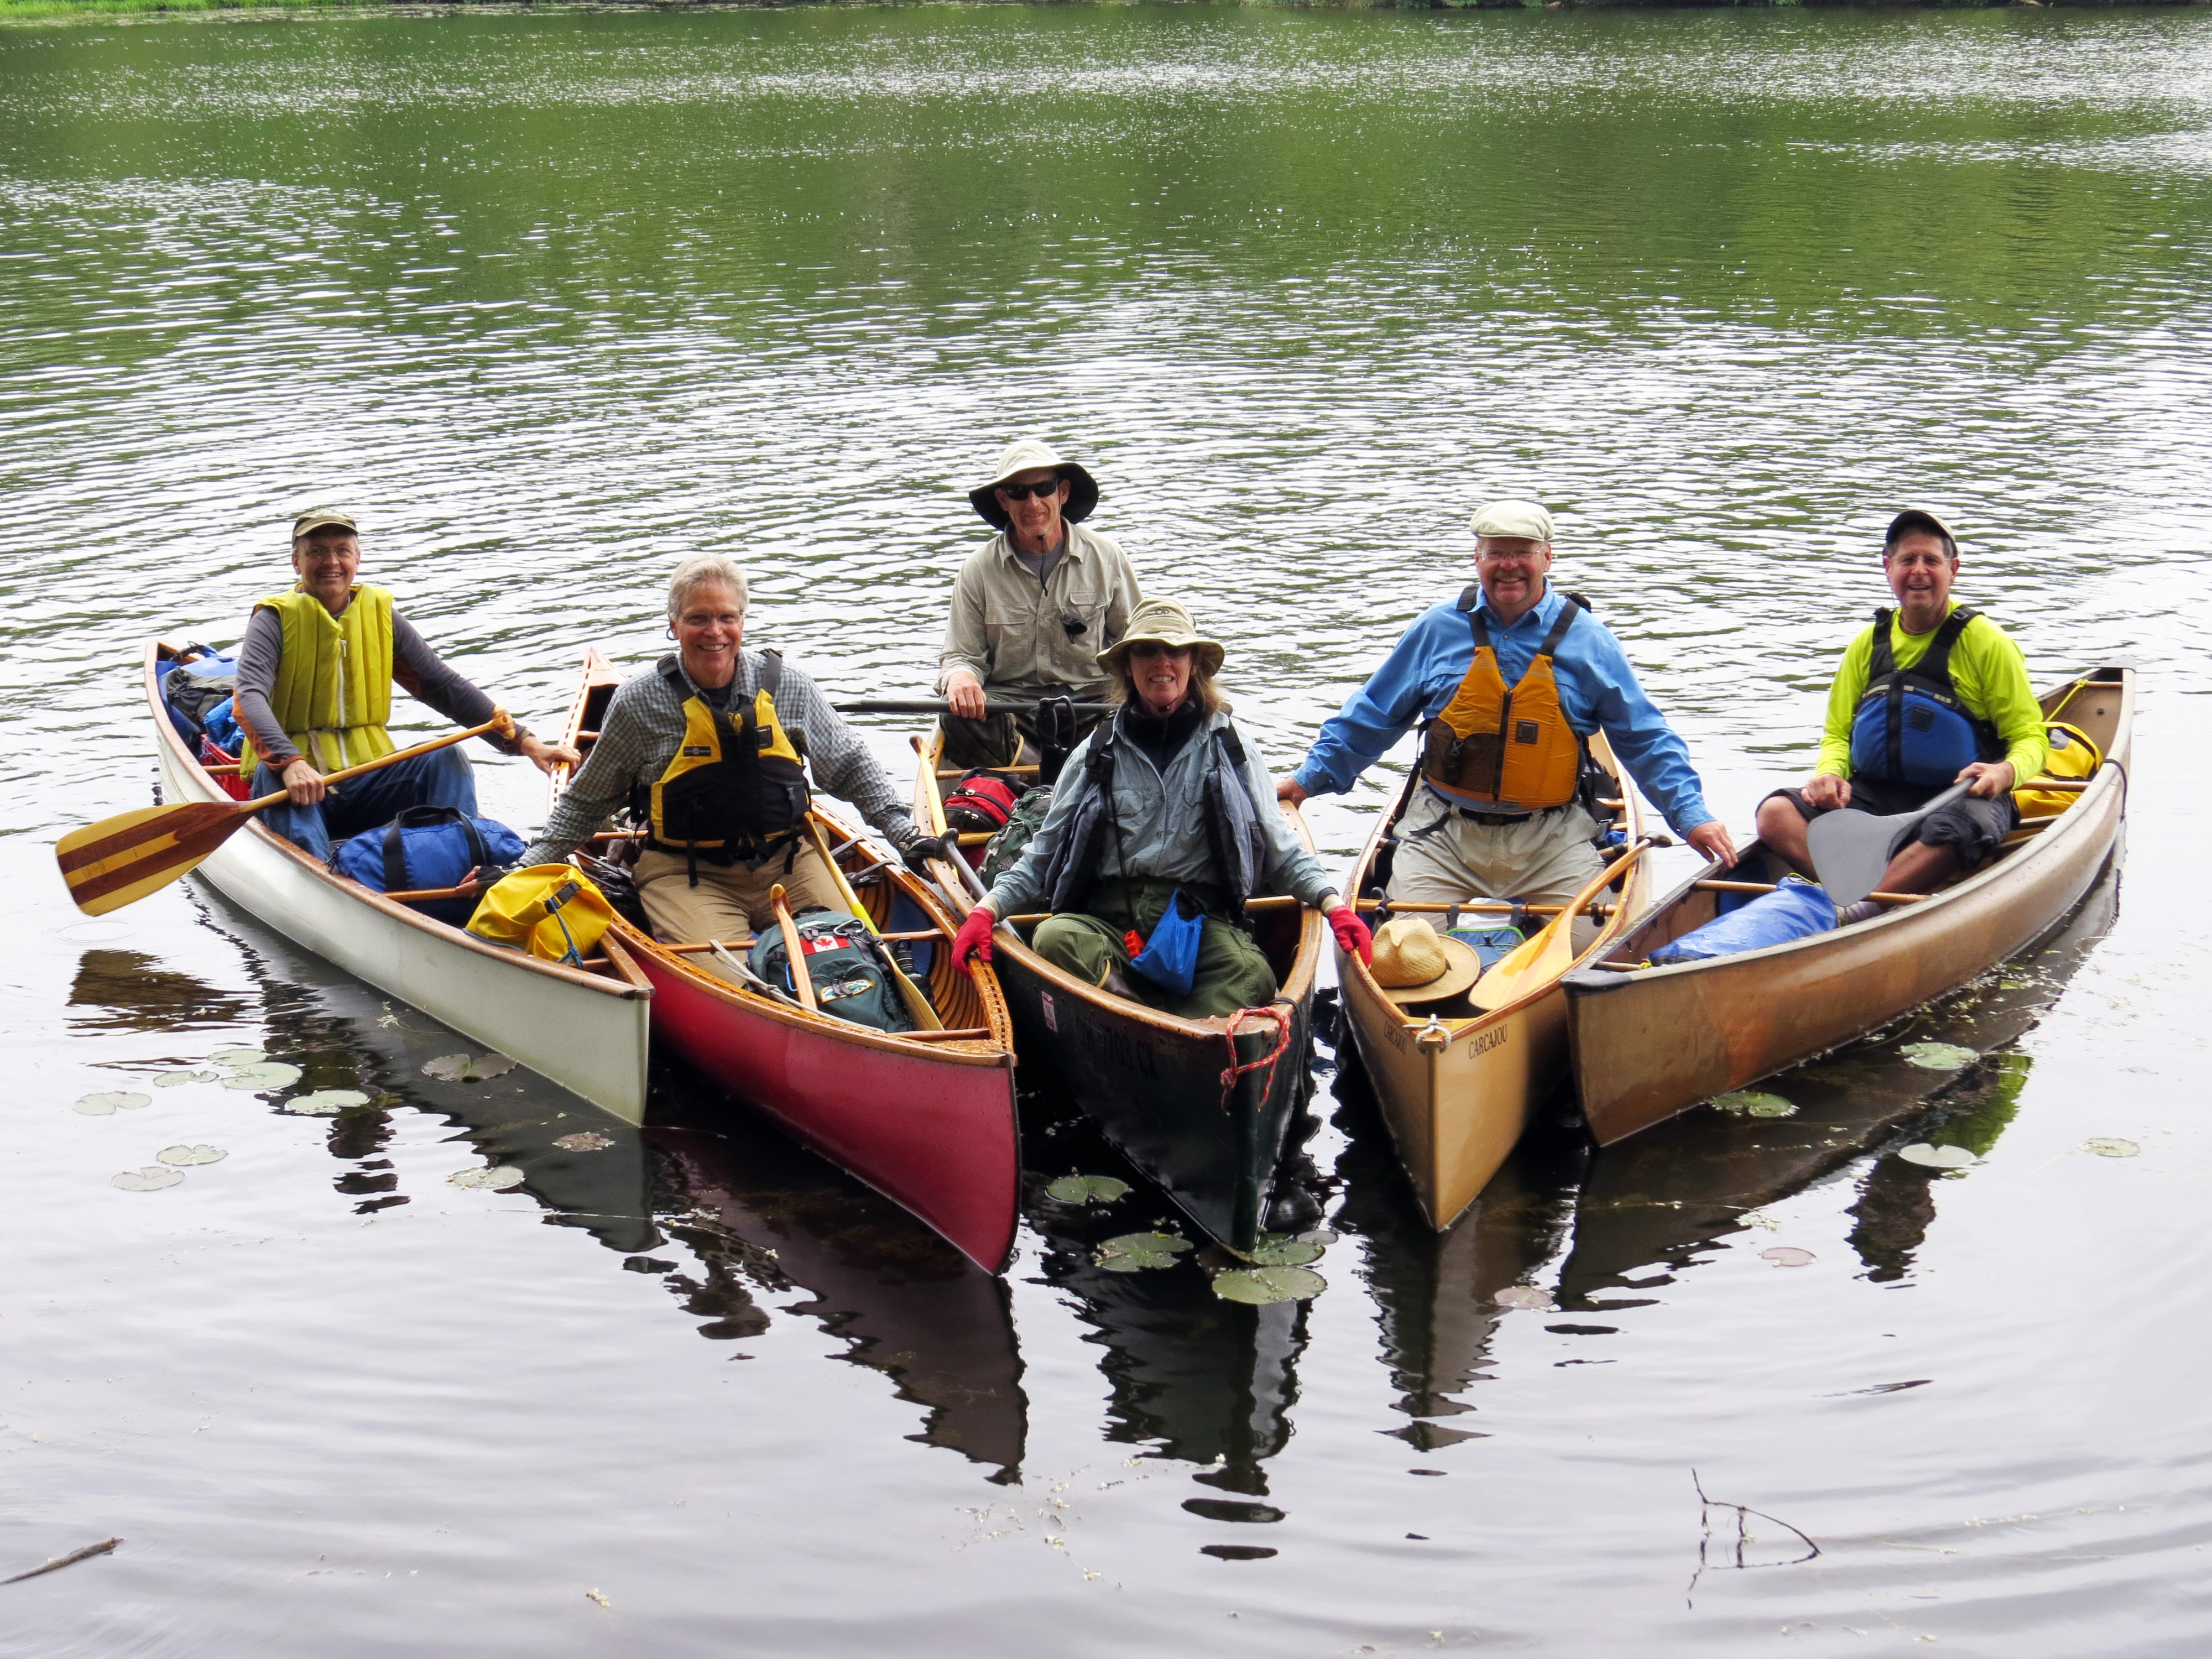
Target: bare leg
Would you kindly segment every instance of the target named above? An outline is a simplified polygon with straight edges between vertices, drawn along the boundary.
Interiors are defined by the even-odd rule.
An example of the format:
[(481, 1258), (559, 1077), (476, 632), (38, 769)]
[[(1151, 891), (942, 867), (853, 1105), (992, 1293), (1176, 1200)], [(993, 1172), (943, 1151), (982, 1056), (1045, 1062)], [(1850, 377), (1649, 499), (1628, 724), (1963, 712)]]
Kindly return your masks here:
[(1958, 868), (1954, 848), (1948, 845), (1933, 845), (1916, 841), (1909, 843), (1894, 856), (1884, 872), (1877, 890), (1905, 893), (1923, 893), (1931, 891)]
[(1756, 830), (1765, 848), (1778, 855), (1802, 876), (1814, 877), (1808, 841), (1808, 822), (1787, 797), (1773, 796), (1763, 802), (1757, 811)]

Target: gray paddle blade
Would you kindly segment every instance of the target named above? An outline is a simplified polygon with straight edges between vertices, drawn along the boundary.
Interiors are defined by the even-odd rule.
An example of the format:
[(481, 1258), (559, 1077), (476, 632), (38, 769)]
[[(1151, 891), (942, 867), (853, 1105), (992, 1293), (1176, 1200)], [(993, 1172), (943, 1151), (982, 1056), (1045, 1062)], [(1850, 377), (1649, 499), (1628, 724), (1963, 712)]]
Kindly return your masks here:
[(1847, 810), (1826, 812), (1808, 825), (1808, 845), (1814, 871), (1824, 890), (1838, 910), (1859, 902), (1875, 890), (1891, 859), (1926, 816), (1964, 795), (1970, 786), (1961, 782), (1936, 797), (1921, 807), (1907, 812), (1882, 817)]

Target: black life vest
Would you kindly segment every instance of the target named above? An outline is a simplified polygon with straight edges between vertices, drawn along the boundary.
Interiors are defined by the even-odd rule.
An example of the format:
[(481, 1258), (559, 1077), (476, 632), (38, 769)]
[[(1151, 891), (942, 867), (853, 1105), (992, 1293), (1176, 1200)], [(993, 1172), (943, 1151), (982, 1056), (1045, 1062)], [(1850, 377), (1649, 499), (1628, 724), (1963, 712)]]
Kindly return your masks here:
[(782, 665), (779, 652), (763, 652), (761, 686), (750, 703), (718, 710), (703, 695), (691, 690), (675, 654), (661, 659), (655, 672), (681, 697), (687, 726), (676, 754), (651, 789), (642, 814), (648, 824), (647, 848), (686, 855), (696, 876), (696, 862), (757, 867), (778, 853), (793, 855), (811, 800), (801, 749), (780, 722), (774, 702)]
[(1948, 785), (1968, 763), (2002, 760), (2007, 748), (1993, 724), (1970, 714), (1958, 693), (1948, 666), (1952, 648), (1978, 611), (1960, 605), (1941, 624), (1923, 658), (1908, 671), (1897, 668), (1892, 647), (1890, 608), (1875, 610), (1868, 684), (1856, 710), (1851, 728), (1850, 762), (1853, 777), (1897, 786), (1934, 787)]
[[(1204, 781), (1205, 833), (1231, 913), (1224, 919), (1242, 923), (1244, 902), (1258, 894), (1265, 879), (1268, 850), (1267, 833), (1244, 777), (1245, 751), (1233, 726), (1224, 725), (1209, 732), (1194, 733), (1194, 741), (1210, 742)], [(1114, 775), (1116, 751), (1123, 739), (1120, 715), (1094, 730), (1084, 779), (1085, 792), (1042, 877), (1051, 911), (1057, 914), (1078, 909), (1097, 879), (1106, 833), (1114, 823)]]

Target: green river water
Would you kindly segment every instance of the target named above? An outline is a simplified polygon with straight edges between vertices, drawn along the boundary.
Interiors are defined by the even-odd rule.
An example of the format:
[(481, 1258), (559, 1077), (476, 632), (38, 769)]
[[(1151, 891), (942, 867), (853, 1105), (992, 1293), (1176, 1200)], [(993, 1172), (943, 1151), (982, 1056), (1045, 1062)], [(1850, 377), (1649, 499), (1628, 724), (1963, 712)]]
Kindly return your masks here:
[[(2200, 11), (1432, 13), (1073, 5), (94, 23), (0, 29), (0, 863), (13, 902), (0, 1001), (14, 1091), (0, 1154), (0, 1576), (112, 1536), (115, 1553), (0, 1589), (0, 1655), (1328, 1655), (1459, 1651), (2186, 1656), (2211, 1641), (2206, 1363), (2205, 886), (2195, 833), (2212, 535), (2212, 25)], [(1771, 1088), (1801, 1108), (1787, 1120), (1698, 1112), (1598, 1156), (1533, 1146), (1447, 1237), (1423, 1228), (1359, 1079), (1321, 1047), (1328, 1289), (1307, 1304), (1231, 1308), (1192, 1268), (1105, 1273), (1091, 1247), (1165, 1212), (1141, 1188), (1102, 1221), (1036, 1198), (1003, 1284), (964, 1268), (919, 1226), (673, 1067), (641, 1135), (520, 1073), (474, 1086), (421, 1073), (459, 1042), (189, 885), (94, 922), (68, 907), (47, 850), (64, 829), (147, 800), (150, 752), (137, 664), (149, 634), (228, 642), (282, 574), (285, 519), (325, 499), (357, 507), (365, 568), (463, 670), (543, 726), (564, 708), (584, 646), (649, 660), (668, 568), (693, 549), (729, 552), (754, 576), (750, 629), (843, 695), (925, 690), (953, 568), (985, 532), (962, 498), (1003, 441), (1035, 430), (1089, 464), (1149, 592), (1182, 595), (1229, 647), (1226, 685), (1279, 772), (1414, 615), (1469, 579), (1468, 512), (1488, 495), (1540, 496), (1559, 518), (1559, 572), (1619, 634), (1741, 836), (1762, 793), (1807, 770), (1833, 657), (1883, 591), (1875, 544), (1899, 504), (1935, 504), (1963, 535), (1962, 594), (2005, 623), (2041, 680), (2106, 661), (2142, 676), (2125, 864), (2036, 957)], [(161, 1073), (243, 1044), (379, 1100), (334, 1120)], [(1118, 1166), (1045, 1089), (1024, 1108), (1032, 1170)], [(1404, 752), (1310, 817), (1334, 869), (1387, 801)], [(536, 775), (480, 755), (487, 809), (525, 826), (544, 811)], [(166, 1192), (109, 1185), (173, 1142), (227, 1152)], [(1984, 1158), (1948, 1177), (1894, 1156), (1933, 1134)], [(1931, 1038), (1986, 1055), (1964, 1073), (1917, 1069), (1899, 1048)], [(464, 1191), (445, 1176), (489, 1158), (525, 1168), (514, 1192)], [(88, 1116), (73, 1101), (121, 1088), (153, 1106)], [(615, 1145), (563, 1159), (549, 1142), (588, 1124)], [(869, 741), (902, 778), (904, 732), (886, 721)]]

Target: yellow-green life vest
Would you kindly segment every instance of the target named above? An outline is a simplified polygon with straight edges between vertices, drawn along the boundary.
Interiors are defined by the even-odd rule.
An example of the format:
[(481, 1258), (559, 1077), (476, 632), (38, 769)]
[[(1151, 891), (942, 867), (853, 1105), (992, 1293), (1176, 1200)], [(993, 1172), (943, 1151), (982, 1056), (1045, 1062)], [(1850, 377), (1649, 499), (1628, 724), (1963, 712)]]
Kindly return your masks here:
[[(290, 742), (321, 773), (333, 772), (392, 753), (397, 746), (387, 732), (394, 661), (392, 596), (386, 589), (357, 584), (343, 614), (334, 617), (319, 599), (300, 589), (263, 599), (255, 606), (276, 611), (282, 627), (282, 653), (270, 698), (272, 713)], [(257, 757), (249, 734), (242, 743), (241, 763), (249, 777)]]

